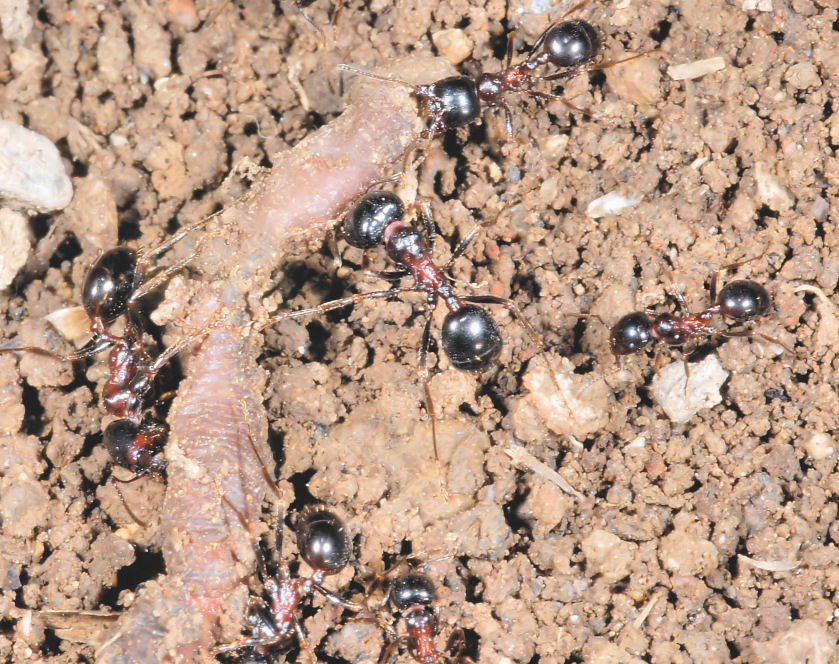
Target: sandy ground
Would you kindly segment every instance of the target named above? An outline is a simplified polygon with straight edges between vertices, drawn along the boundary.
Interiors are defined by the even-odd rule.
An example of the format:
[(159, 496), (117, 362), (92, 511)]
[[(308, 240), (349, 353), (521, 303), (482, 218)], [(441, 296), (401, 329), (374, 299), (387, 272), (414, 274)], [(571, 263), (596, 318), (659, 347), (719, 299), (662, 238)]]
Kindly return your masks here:
[[(441, 495), (416, 357), (424, 319), (420, 298), (365, 304), (318, 319), (283, 323), (267, 335), (262, 366), (270, 375), (266, 399), (281, 490), (287, 498), (290, 525), (303, 505), (322, 500), (344, 517), (353, 536), (355, 565), (327, 585), (358, 600), (365, 579), (413, 551), (438, 585), (442, 649), (452, 628), (465, 629), (468, 655), (479, 662), (836, 662), (837, 508), (839, 274), (839, 162), (834, 155), (839, 139), (839, 18), (830, 0), (713, 2), (588, 4), (576, 13), (602, 30), (607, 60), (658, 48), (658, 53), (567, 80), (563, 97), (594, 116), (570, 113), (562, 103), (512, 99), (514, 138), (507, 140), (501, 112), (436, 142), (420, 174), (420, 194), (430, 199), (440, 232), (436, 253), (443, 259), (476, 222), (485, 228), (452, 270), (462, 292), (512, 297), (544, 340), (553, 366), (566, 371), (574, 418), (558, 418), (544, 381), (544, 362), (521, 326), (501, 307), (493, 307), (505, 341), (497, 366), (477, 376), (456, 371), (432, 348), (433, 392), (448, 500)], [(58, 144), (77, 194), (64, 213), (32, 217), (33, 253), (10, 289), (0, 295), (6, 341), (69, 348), (42, 317), (59, 308), (78, 304), (84, 272), (100, 251), (122, 241), (152, 247), (174, 229), (231, 200), (221, 180), (246, 157), (259, 165), (341, 111), (336, 62), (368, 67), (418, 49), (450, 56), (467, 75), (499, 69), (508, 30), (516, 28), (519, 55), (565, 8), (533, 2), (350, 3), (339, 11), (333, 43), (326, 3), (318, 0), (306, 10), (326, 30), (328, 49), (289, 3), (198, 4), (174, 0), (166, 4), (49, 2), (28, 9), (34, 25), (26, 37), (0, 39), (0, 118), (23, 123)], [(127, 501), (151, 525), (144, 529), (132, 520), (107, 481), (112, 471), (101, 442), (103, 360), (72, 368), (40, 358), (2, 355), (0, 399), (0, 657), (10, 661), (89, 662), (106, 613), (129, 605), (136, 586), (162, 572), (154, 512), (165, 486), (152, 478), (122, 487)], [(657, 367), (682, 358), (667, 351), (627, 359), (619, 372), (608, 348), (608, 327), (623, 313), (646, 308), (674, 309), (667, 292), (674, 281), (694, 311), (706, 307), (713, 270), (766, 252), (735, 273), (766, 285), (775, 307), (757, 329), (790, 347), (791, 353), (758, 338), (717, 340), (699, 350), (729, 372), (713, 405), (675, 423), (653, 391)], [(295, 309), (383, 284), (360, 273), (361, 253), (337, 243), (344, 265), (336, 271), (333, 251), (290, 257), (277, 271), (277, 292)], [(324, 610), (306, 613), (305, 627), (320, 662), (376, 661), (383, 645), (380, 629)], [(720, 70), (682, 80), (668, 66), (721, 57)], [(636, 202), (619, 213), (593, 217), (591, 203), (610, 192)], [(284, 555), (295, 557), (293, 532), (286, 530)], [(577, 494), (561, 489), (551, 471), (557, 470)], [(683, 398), (679, 386), (665, 400)]]

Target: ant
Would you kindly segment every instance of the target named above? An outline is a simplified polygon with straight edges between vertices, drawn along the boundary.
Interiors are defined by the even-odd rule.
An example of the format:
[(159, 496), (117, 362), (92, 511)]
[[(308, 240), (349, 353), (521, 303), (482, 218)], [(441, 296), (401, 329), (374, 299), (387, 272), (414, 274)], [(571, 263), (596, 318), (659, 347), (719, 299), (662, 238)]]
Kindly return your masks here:
[[(294, 636), (302, 650), (306, 648), (306, 639), (295, 611), (302, 598), (316, 591), (332, 603), (357, 612), (361, 606), (347, 601), (322, 586), (325, 577), (338, 574), (347, 566), (351, 552), (350, 540), (343, 521), (332, 512), (321, 506), (308, 506), (302, 511), (297, 524), (297, 544), (300, 557), (314, 570), (310, 577), (294, 578), (282, 558), (277, 561), (277, 572), (275, 576), (268, 574), (257, 544), (251, 539), (255, 552), (266, 599), (251, 598), (247, 619), (251, 636), (214, 648), (213, 655), (249, 648), (259, 657), (269, 657), (277, 645), (284, 644)], [(250, 537), (250, 527), (243, 513), (224, 497), (224, 501), (235, 513)], [(281, 553), (283, 524), (280, 518), (276, 531), (277, 551)]]
[[(103, 435), (103, 441), (115, 462), (130, 469), (134, 475), (132, 481), (147, 474), (162, 475), (166, 461), (156, 456), (164, 441), (166, 430), (164, 424), (144, 420), (143, 415), (146, 400), (152, 389), (154, 379), (164, 366), (182, 350), (207, 335), (212, 325), (182, 339), (152, 360), (143, 341), (143, 330), (137, 311), (138, 301), (184, 267), (198, 252), (203, 239), (189, 256), (162, 270), (146, 281), (146, 273), (151, 261), (198, 228), (207, 224), (216, 213), (180, 231), (151, 251), (144, 253), (125, 247), (117, 247), (104, 252), (88, 270), (82, 288), (82, 306), (90, 321), (91, 339), (81, 348), (65, 355), (34, 346), (24, 346), (0, 349), (0, 353), (29, 352), (68, 362), (85, 359), (109, 349), (109, 374), (102, 391), (105, 410), (118, 418), (108, 426)], [(108, 326), (126, 314), (125, 329), (121, 335), (110, 333)]]
[[(378, 80), (399, 84), (413, 89), (413, 93), (419, 100), (423, 113), (431, 118), (430, 128), (424, 134), (430, 139), (448, 130), (465, 126), (477, 120), (482, 114), (482, 106), (503, 108), (504, 112), (508, 137), (513, 138), (512, 112), (505, 98), (506, 93), (516, 92), (561, 103), (573, 111), (589, 115), (586, 111), (573, 106), (560, 96), (534, 90), (536, 81), (551, 81), (569, 77), (579, 72), (606, 68), (640, 57), (647, 53), (639, 53), (623, 60), (609, 62), (594, 66), (588, 66), (600, 53), (601, 41), (597, 31), (591, 24), (581, 19), (564, 20), (566, 16), (588, 4), (590, 0), (584, 0), (571, 8), (540, 35), (527, 56), (520, 64), (512, 65), (515, 31), (508, 34), (504, 69), (494, 73), (484, 72), (476, 79), (461, 75), (448, 77), (430, 84), (415, 86), (396, 78), (374, 74), (345, 64), (337, 65), (342, 70)], [(534, 75), (534, 70), (548, 64), (561, 70), (542, 76)]]
[[(750, 329), (738, 330), (720, 330), (712, 324), (712, 318), (718, 314), (739, 324), (755, 320), (767, 314), (773, 304), (766, 289), (754, 281), (743, 279), (730, 282), (717, 291), (718, 276), (722, 272), (729, 271), (763, 256), (757, 257), (728, 265), (713, 273), (709, 290), (711, 306), (699, 313), (691, 313), (682, 294), (674, 290), (673, 295), (685, 314), (658, 314), (652, 310), (634, 312), (624, 315), (612, 328), (610, 334), (610, 347), (619, 364), (621, 356), (636, 353), (659, 342), (672, 347), (685, 347), (684, 356), (690, 355), (695, 348), (697, 339), (702, 336), (718, 335), (724, 337), (759, 337), (791, 351), (778, 340)], [(689, 376), (688, 362), (685, 358), (685, 374)]]
[[(404, 619), (406, 633), (399, 636), (391, 620), (363, 613), (351, 620), (376, 623), (387, 634), (388, 642), (381, 654), (378, 664), (387, 664), (392, 660), (396, 650), (400, 645), (406, 645), (409, 653), (413, 659), (421, 664), (436, 664), (443, 661), (472, 662), (470, 658), (460, 657), (458, 653), (452, 657), (438, 650), (434, 643), (434, 637), (439, 633), (438, 611), (435, 605), (435, 585), (428, 575), (415, 571), (410, 571), (400, 575), (390, 582), (383, 604), (389, 603)], [(455, 629), (447, 640), (445, 651), (459, 653), (464, 649), (465, 645), (462, 629)]]
[[(344, 220), (342, 227), (344, 237), (351, 246), (364, 250), (383, 244), (388, 257), (397, 265), (397, 270), (382, 272), (368, 272), (373, 276), (395, 281), (409, 276), (415, 285), (357, 294), (321, 304), (316, 307), (278, 314), (259, 325), (258, 331), (284, 320), (319, 314), (359, 303), (363, 300), (387, 298), (408, 293), (422, 293), (426, 299), (426, 318), (419, 351), (420, 376), (423, 383), (426, 407), (431, 421), (434, 456), (439, 466), (435, 412), (429, 382), (427, 356), (430, 344), (430, 328), (434, 311), (440, 298), (449, 310), (443, 321), (440, 338), (443, 351), (455, 368), (467, 371), (479, 371), (487, 368), (501, 350), (502, 340), (498, 327), (487, 311), (479, 304), (498, 304), (508, 309), (521, 324), (534, 344), (541, 349), (543, 345), (538, 334), (512, 300), (490, 295), (464, 296), (456, 294), (448, 273), (455, 260), (462, 255), (481, 228), (478, 224), (458, 244), (445, 264), (438, 266), (432, 258), (436, 234), (429, 203), (419, 204), (423, 223), (423, 229), (404, 223), (406, 208), (398, 195), (385, 191), (376, 191), (365, 194)], [(567, 404), (567, 400), (549, 363), (548, 367), (555, 386)]]

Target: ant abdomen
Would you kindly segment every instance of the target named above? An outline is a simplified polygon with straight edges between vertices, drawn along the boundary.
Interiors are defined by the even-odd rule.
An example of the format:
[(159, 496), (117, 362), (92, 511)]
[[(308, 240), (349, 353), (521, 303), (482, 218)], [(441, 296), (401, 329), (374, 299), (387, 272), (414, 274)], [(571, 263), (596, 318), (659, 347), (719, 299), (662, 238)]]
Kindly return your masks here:
[(380, 244), (386, 226), (392, 222), (401, 220), (404, 216), (405, 211), (404, 206), (400, 198), (391, 192), (383, 191), (376, 191), (364, 195), (346, 217), (343, 224), (343, 234), (347, 242), (354, 247), (362, 249), (370, 249)]
[(655, 341), (652, 331), (655, 325), (653, 320), (645, 312), (632, 312), (621, 317), (611, 330), (610, 337), (610, 349), (614, 355), (629, 355), (647, 347)]
[(771, 300), (767, 291), (762, 285), (750, 280), (738, 280), (726, 284), (720, 291), (717, 299), (717, 303), (721, 314), (737, 321), (744, 322), (765, 315), (771, 307)]
[(129, 300), (137, 288), (137, 252), (125, 247), (117, 247), (103, 253), (87, 272), (82, 290), (82, 303), (86, 312), (91, 319), (100, 318), (106, 323), (112, 322), (126, 311)]
[(587, 63), (597, 56), (600, 48), (600, 38), (595, 28), (585, 20), (571, 20), (560, 22), (549, 28), (544, 38), (544, 49), (553, 66), (564, 68), (574, 68), (579, 67)]
[(349, 537), (342, 521), (333, 513), (321, 507), (315, 507), (304, 511), (297, 526), (297, 539), (298, 549), (302, 558), (313, 570), (322, 572), (329, 576), (339, 573), (346, 565), (349, 560), (351, 549)]
[(435, 590), (434, 585), (430, 578), (424, 574), (412, 573), (397, 578), (392, 582), (388, 597), (390, 601), (397, 610), (403, 611), (415, 605), (429, 606), (433, 604), (435, 597)]
[(442, 328), (441, 341), (444, 351), (455, 368), (463, 370), (479, 370), (485, 368), (500, 352), (502, 344), (501, 336), (497, 326), (488, 313), (481, 307), (474, 305), (465, 305), (445, 316)]

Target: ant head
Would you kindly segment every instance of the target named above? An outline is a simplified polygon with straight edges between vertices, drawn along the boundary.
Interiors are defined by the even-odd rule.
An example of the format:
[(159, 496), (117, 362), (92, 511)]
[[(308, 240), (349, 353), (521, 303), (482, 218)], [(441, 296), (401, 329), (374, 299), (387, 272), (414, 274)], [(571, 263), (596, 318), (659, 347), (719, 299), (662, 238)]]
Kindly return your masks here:
[(494, 321), (484, 309), (475, 305), (465, 305), (445, 317), (442, 328), (441, 339), (443, 349), (454, 367), (463, 370), (479, 370), (484, 368), (499, 354), (502, 344), (500, 333)]
[(443, 129), (453, 129), (467, 125), (479, 118), (481, 111), (477, 86), (474, 80), (465, 76), (452, 76), (440, 80), (432, 84), (418, 87), (415, 93), (423, 102), (436, 127)]
[(362, 197), (357, 204), (346, 217), (343, 224), (343, 235), (349, 244), (360, 249), (370, 249), (377, 245), (381, 242), (385, 227), (392, 222), (402, 220), (405, 212), (403, 203), (395, 194), (384, 191), (370, 192)]
[(650, 345), (654, 340), (651, 331), (654, 325), (652, 319), (643, 312), (633, 312), (622, 317), (612, 328), (610, 336), (610, 347), (613, 355), (625, 355), (634, 353)]
[(747, 321), (763, 315), (769, 311), (771, 304), (770, 296), (763, 286), (751, 280), (738, 280), (726, 284), (720, 291), (717, 298), (717, 303), (722, 314), (737, 321)]
[(110, 423), (103, 433), (103, 444), (116, 464), (129, 468), (133, 467), (132, 457), (136, 447), (136, 442), (140, 429), (139, 425), (127, 419), (119, 419)]
[(582, 66), (597, 56), (600, 48), (600, 39), (596, 30), (592, 25), (582, 20), (570, 20), (557, 23), (549, 28), (544, 39), (544, 48), (551, 62), (555, 66), (565, 68)]
[(420, 573), (410, 573), (399, 577), (392, 582), (388, 596), (389, 600), (397, 610), (404, 611), (413, 605), (431, 606), (435, 598), (435, 591), (434, 584), (428, 576)]
[(349, 537), (341, 520), (333, 513), (321, 507), (306, 508), (302, 513), (297, 526), (297, 533), (298, 549), (302, 558), (313, 570), (323, 572), (328, 575), (338, 574), (346, 565), (350, 556), (351, 547)]
[(112, 322), (126, 311), (128, 301), (138, 285), (136, 282), (137, 254), (134, 250), (124, 247), (118, 247), (103, 253), (87, 272), (82, 290), (82, 302), (85, 310), (90, 318), (100, 318), (106, 323)]

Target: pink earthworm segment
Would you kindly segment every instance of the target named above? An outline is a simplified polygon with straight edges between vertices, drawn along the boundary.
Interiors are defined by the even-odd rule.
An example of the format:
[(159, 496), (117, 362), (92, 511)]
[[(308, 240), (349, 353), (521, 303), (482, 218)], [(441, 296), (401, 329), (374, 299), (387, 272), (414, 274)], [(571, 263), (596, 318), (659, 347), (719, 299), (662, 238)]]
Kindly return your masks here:
[[(162, 521), (166, 575), (144, 585), (97, 654), (97, 662), (118, 663), (198, 662), (212, 660), (211, 649), (216, 642), (233, 640), (240, 634), (249, 591), (244, 583), (254, 568), (253, 552), (243, 527), (221, 499), (222, 495), (246, 515), (257, 515), (268, 487), (254, 450), (264, 459), (272, 458), (267, 445), (267, 422), (261, 394), (266, 380), (256, 363), (261, 335), (247, 333), (247, 322), (261, 311), (260, 297), (271, 284), (269, 275), (292, 253), (320, 244), (329, 229), (370, 184), (393, 168), (416, 143), (425, 125), (408, 88), (359, 78), (342, 115), (273, 160), (273, 167), (255, 184), (248, 196), (214, 220), (211, 235), (196, 262), (202, 277), (194, 282), (184, 318), (197, 327), (210, 318), (222, 321), (193, 353), (186, 377), (171, 408), (166, 493)], [(449, 63), (425, 56), (403, 60), (389, 68), (390, 74), (413, 83), (428, 83), (451, 74)]]

